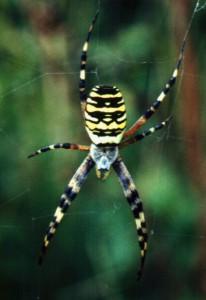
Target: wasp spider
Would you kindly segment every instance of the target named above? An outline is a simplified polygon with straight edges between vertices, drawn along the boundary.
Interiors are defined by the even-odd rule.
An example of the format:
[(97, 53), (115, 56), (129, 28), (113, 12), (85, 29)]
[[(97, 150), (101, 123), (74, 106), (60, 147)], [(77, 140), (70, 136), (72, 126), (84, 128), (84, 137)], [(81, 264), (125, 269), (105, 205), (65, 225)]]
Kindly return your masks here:
[(95, 166), (97, 178), (102, 180), (106, 179), (112, 166), (116, 173), (134, 217), (138, 237), (141, 259), (138, 275), (141, 276), (147, 250), (147, 242), (148, 238), (145, 219), (142, 202), (131, 176), (128, 171), (119, 153), (119, 149), (141, 140), (167, 125), (170, 119), (169, 118), (157, 125), (139, 134), (136, 133), (139, 128), (146, 123), (149, 118), (155, 113), (176, 81), (183, 56), (186, 38), (184, 40), (180, 52), (178, 60), (172, 75), (159, 95), (153, 103), (139, 119), (126, 131), (126, 109), (124, 99), (119, 89), (114, 86), (100, 85), (94, 86), (87, 97), (86, 88), (86, 74), (87, 52), (92, 31), (98, 15), (98, 11), (92, 22), (87, 35), (86, 41), (84, 42), (81, 56), (79, 89), (80, 93), (81, 107), (84, 117), (86, 130), (91, 140), (91, 145), (84, 145), (68, 143), (60, 143), (41, 148), (28, 156), (29, 158), (51, 150), (60, 149), (88, 151), (88, 154), (68, 184), (60, 199), (60, 202), (54, 214), (53, 219), (50, 223), (44, 238), (41, 254), (39, 260), (41, 264), (43, 256), (47, 249), (65, 213), (79, 192), (91, 169)]

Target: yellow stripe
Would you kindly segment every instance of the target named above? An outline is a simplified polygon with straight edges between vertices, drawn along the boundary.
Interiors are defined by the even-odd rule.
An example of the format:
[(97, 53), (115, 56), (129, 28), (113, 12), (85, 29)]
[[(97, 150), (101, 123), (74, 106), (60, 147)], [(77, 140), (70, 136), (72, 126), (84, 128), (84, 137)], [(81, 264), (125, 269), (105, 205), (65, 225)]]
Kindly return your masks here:
[(48, 247), (49, 243), (49, 242), (46, 237), (44, 240), (44, 247)]
[(56, 232), (56, 228), (55, 227), (51, 227), (53, 228), (50, 228), (49, 232), (52, 234), (54, 234)]
[(107, 122), (111, 122), (112, 120), (112, 118), (103, 118), (103, 121)]
[(85, 122), (87, 127), (91, 130), (94, 130), (96, 128), (96, 124), (93, 123), (87, 120), (86, 122)]
[(96, 144), (96, 145), (101, 144), (110, 144), (108, 143), (115, 144), (119, 144), (122, 138), (123, 134), (123, 132), (115, 136), (98, 136), (95, 134), (93, 134), (86, 126), (86, 129), (90, 138), (91, 138), (92, 142)]
[(83, 51), (87, 52), (88, 48), (88, 42), (86, 41), (83, 47)]
[(111, 107), (102, 107), (98, 108), (90, 104), (87, 104), (86, 106), (86, 110), (89, 112), (94, 112), (98, 111), (100, 112), (111, 113), (119, 111), (121, 112), (125, 112), (125, 105), (123, 105), (117, 108)]
[(59, 223), (60, 223), (60, 222), (62, 219), (64, 215), (64, 213), (62, 211), (61, 207), (57, 207), (56, 211), (54, 215), (56, 218), (56, 222)]
[(123, 129), (126, 127), (126, 121), (125, 121), (120, 124), (118, 124), (118, 128)]
[(108, 130), (119, 129), (124, 129), (126, 125), (126, 121), (120, 124), (115, 123), (117, 122), (112, 122), (112, 123), (108, 125), (103, 122), (102, 121), (97, 124), (95, 124), (89, 121), (86, 121), (86, 125), (87, 125), (89, 129), (93, 130), (94, 129)]
[(123, 121), (126, 117), (126, 114), (124, 114), (124, 115), (116, 120), (119, 122)]
[(80, 73), (80, 78), (81, 80), (85, 80), (85, 70), (81, 70)]
[(141, 228), (141, 224), (140, 219), (136, 219), (135, 222), (136, 224), (136, 228), (139, 229)]
[(164, 99), (166, 95), (164, 92), (161, 92), (161, 93), (157, 99), (159, 102), (162, 102)]
[(122, 94), (119, 92), (116, 93), (118, 94), (105, 94), (101, 95), (97, 93), (96, 94), (93, 90), (89, 95), (91, 97), (97, 97), (106, 99), (107, 98), (111, 98), (122, 97)]
[(145, 213), (141, 212), (140, 211), (139, 216), (141, 220), (141, 222), (145, 222), (145, 219), (144, 214)]
[(178, 76), (178, 69), (174, 69), (176, 70), (174, 71), (172, 76), (175, 78)]
[(99, 103), (98, 102), (91, 99), (92, 98), (87, 98), (87, 103), (95, 104)]
[(88, 120), (96, 122), (98, 121), (98, 118), (96, 118), (92, 116), (85, 111), (84, 114), (85, 114), (85, 118)]

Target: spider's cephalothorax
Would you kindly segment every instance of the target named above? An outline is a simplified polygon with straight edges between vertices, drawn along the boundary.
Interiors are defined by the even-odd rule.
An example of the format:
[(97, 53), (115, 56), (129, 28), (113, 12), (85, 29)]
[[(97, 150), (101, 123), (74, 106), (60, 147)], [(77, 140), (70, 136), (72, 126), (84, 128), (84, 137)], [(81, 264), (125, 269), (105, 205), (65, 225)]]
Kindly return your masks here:
[(100, 85), (102, 86), (95, 86), (91, 91), (86, 101), (85, 109), (84, 113), (86, 129), (90, 138), (95, 145), (118, 145), (122, 139), (126, 126), (126, 110), (124, 100), (121, 93), (118, 88), (110, 86)]
[(187, 35), (184, 38), (177, 63), (173, 72), (160, 94), (152, 104), (129, 129), (125, 131), (126, 125), (126, 110), (123, 98), (119, 90), (113, 86), (98, 85), (93, 88), (88, 96), (86, 92), (86, 73), (87, 53), (91, 34), (98, 15), (98, 11), (92, 22), (85, 42), (82, 51), (80, 69), (80, 81), (79, 86), (81, 106), (85, 122), (85, 126), (92, 143), (91, 145), (84, 145), (69, 143), (60, 143), (44, 147), (32, 153), (29, 157), (35, 156), (41, 153), (56, 149), (68, 149), (85, 151), (89, 151), (89, 153), (75, 173), (70, 181), (61, 197), (59, 205), (54, 214), (53, 219), (50, 223), (43, 242), (42, 251), (40, 258), (41, 263), (44, 254), (55, 232), (65, 213), (80, 190), (90, 170), (96, 165), (97, 178), (105, 179), (109, 173), (110, 169), (113, 168), (118, 177), (124, 193), (133, 214), (137, 230), (141, 259), (139, 274), (141, 276), (147, 250), (147, 231), (142, 202), (134, 183), (119, 153), (118, 149), (141, 140), (167, 125), (170, 118), (153, 127), (138, 134), (137, 130), (145, 124), (158, 109), (175, 82), (179, 72), (183, 57)]
[(118, 156), (119, 150), (118, 152), (118, 147), (114, 146), (107, 146), (101, 147), (97, 146), (94, 144), (92, 144), (90, 149), (90, 153), (91, 157), (95, 163), (96, 167), (96, 172), (97, 178), (102, 179), (102, 180), (106, 179), (109, 174), (111, 166), (114, 163)]

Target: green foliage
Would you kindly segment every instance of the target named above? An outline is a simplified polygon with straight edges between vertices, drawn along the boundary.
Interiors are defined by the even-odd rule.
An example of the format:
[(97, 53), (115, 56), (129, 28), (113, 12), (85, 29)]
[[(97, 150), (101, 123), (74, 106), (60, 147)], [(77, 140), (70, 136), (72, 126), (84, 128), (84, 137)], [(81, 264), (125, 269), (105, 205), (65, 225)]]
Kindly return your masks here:
[[(42, 269), (38, 267), (36, 262), (43, 236), (57, 205), (59, 197), (76, 169), (84, 157), (84, 153), (58, 151), (27, 161), (27, 155), (39, 147), (57, 142), (89, 143), (83, 126), (78, 93), (79, 52), (90, 21), (100, 2), (100, 17), (94, 32), (89, 51), (89, 86), (99, 83), (116, 84), (121, 90), (126, 100), (128, 112), (128, 123), (132, 124), (156, 97), (170, 74), (175, 60), (172, 34), (176, 23), (167, 24), (168, 13), (162, 1), (131, 1), (131, 7), (124, 1), (91, 1), (85, 5), (85, 1), (22, 1), (4, 1), (0, 1), (0, 133), (1, 137), (0, 158), (1, 169), (0, 176), (0, 246), (1, 269), (0, 291), (1, 299), (48, 299), (107, 300), (160, 299), (197, 300), (206, 298), (193, 282), (196, 275), (195, 264), (197, 260), (201, 228), (199, 222), (201, 193), (193, 181), (190, 169), (187, 173), (188, 163), (183, 145), (186, 137), (177, 124), (183, 120), (177, 108), (181, 102), (178, 91), (181, 87), (173, 93), (175, 99), (169, 98), (151, 125), (171, 113), (168, 107), (174, 107), (173, 126), (145, 141), (129, 147), (122, 154), (143, 199), (150, 233), (148, 256), (144, 276), (140, 284), (136, 282), (136, 275), (140, 254), (133, 218), (114, 173), (104, 182), (99, 182), (93, 171), (62, 224), (49, 250)], [(201, 61), (200, 74), (192, 74), (198, 81), (204, 96), (204, 57), (205, 41), (202, 27), (197, 25), (199, 16), (197, 14), (195, 32), (189, 34), (196, 37), (197, 59)], [(187, 147), (193, 147), (193, 142)]]

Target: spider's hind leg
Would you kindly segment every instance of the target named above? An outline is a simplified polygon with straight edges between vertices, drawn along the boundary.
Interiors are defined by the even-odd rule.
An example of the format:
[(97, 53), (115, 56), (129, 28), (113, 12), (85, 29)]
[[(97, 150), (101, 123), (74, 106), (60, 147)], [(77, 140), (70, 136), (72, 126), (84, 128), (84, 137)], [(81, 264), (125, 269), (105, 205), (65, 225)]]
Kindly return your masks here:
[(120, 157), (114, 162), (113, 167), (117, 174), (125, 196), (126, 197), (134, 216), (135, 220), (138, 237), (139, 244), (140, 248), (141, 259), (140, 266), (138, 273), (138, 278), (139, 280), (142, 274), (147, 250), (147, 242), (148, 238), (146, 225), (143, 208), (142, 202), (140, 198), (130, 174), (129, 173), (125, 165)]
[(53, 219), (50, 223), (46, 233), (44, 237), (43, 244), (41, 249), (41, 253), (39, 259), (39, 264), (41, 264), (43, 259), (43, 257), (47, 250), (50, 243), (56, 232), (58, 226), (61, 222), (67, 210), (70, 206), (72, 202), (77, 195), (79, 193), (80, 189), (85, 181), (89, 172), (92, 168), (94, 166), (94, 162), (90, 156), (91, 155), (88, 155), (77, 170), (76, 172), (70, 181), (67, 187), (61, 197), (59, 205), (56, 210), (54, 214)]

